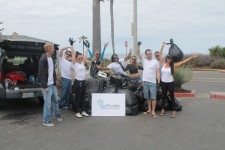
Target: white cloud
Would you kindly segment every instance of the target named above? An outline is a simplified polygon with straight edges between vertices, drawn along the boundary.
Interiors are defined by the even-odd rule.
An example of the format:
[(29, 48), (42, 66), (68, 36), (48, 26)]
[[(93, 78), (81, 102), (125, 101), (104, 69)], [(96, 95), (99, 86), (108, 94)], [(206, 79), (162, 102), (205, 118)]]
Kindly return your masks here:
[[(208, 53), (208, 48), (217, 45), (225, 46), (225, 28), (225, 8), (224, 10), (225, 0), (219, 0), (213, 1), (207, 0), (190, 0), (186, 1), (182, 0), (138, 0), (138, 38), (143, 42), (142, 49), (150, 48), (157, 51), (162, 41), (164, 40), (168, 41), (172, 36), (175, 41), (186, 53), (190, 53), (198, 51), (202, 53)], [(8, 1), (0, 1), (1, 8), (0, 11), (0, 21), (4, 21), (3, 27), (5, 28), (4, 34), (10, 34), (15, 31), (21, 34), (32, 36), (56, 42), (60, 44), (60, 46), (66, 46), (68, 37), (78, 38), (79, 36), (84, 35), (88, 37), (91, 42), (92, 38), (92, 0), (71, 0), (65, 1), (59, 0), (49, 1), (41, 0), (37, 1), (33, 0), (12, 0)], [(114, 0), (115, 37), (116, 45), (116, 52), (124, 51), (124, 42), (126, 39), (129, 43), (129, 46), (132, 46), (131, 28), (133, 5), (133, 0)], [(109, 2), (105, 1), (104, 3), (101, 3), (101, 10), (102, 44), (107, 41), (110, 41), (110, 17)], [(77, 43), (78, 49), (81, 49), (81, 45)], [(111, 48), (109, 47), (107, 52), (111, 52)]]

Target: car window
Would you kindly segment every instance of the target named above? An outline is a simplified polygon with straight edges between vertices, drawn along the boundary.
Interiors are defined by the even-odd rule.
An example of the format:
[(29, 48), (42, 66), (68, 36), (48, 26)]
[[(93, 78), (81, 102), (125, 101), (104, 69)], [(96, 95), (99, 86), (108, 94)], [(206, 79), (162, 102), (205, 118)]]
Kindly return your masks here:
[(33, 59), (29, 57), (25, 56), (16, 56), (14, 57), (6, 57), (5, 60), (6, 58), (8, 63), (9, 62), (13, 63), (13, 65), (18, 65), (25, 64), (25, 62), (33, 63)]

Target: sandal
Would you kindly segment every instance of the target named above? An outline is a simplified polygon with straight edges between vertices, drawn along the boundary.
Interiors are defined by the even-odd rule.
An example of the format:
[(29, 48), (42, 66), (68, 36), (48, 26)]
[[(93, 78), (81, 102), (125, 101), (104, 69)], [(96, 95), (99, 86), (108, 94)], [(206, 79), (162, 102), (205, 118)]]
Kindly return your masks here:
[(160, 116), (164, 116), (165, 115), (165, 111), (166, 110), (162, 109), (160, 115)]
[(171, 118), (176, 118), (176, 111), (173, 111)]
[(151, 114), (151, 112), (147, 111), (143, 113), (144, 115)]
[(155, 114), (152, 114), (153, 119), (154, 118), (155, 118), (159, 117)]

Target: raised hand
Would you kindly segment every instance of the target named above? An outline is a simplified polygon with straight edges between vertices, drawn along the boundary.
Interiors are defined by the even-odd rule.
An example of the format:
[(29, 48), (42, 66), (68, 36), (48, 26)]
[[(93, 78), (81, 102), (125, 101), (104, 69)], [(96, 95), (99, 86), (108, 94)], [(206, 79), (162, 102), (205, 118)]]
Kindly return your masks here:
[(141, 45), (141, 41), (138, 41), (137, 45), (140, 46)]
[(83, 41), (83, 43), (88, 49), (90, 46), (90, 45), (89, 41), (85, 41), (87, 42)]
[(73, 38), (69, 38), (69, 40), (68, 40), (71, 46), (73, 45), (73, 42), (74, 44), (76, 40), (73, 40)]
[(193, 54), (192, 53), (191, 58), (198, 58), (200, 56), (197, 54)]

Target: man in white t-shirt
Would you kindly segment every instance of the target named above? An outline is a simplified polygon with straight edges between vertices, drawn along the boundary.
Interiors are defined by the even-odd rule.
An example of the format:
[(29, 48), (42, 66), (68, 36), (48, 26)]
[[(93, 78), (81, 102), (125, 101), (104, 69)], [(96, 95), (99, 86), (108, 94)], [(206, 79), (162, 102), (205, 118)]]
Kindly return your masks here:
[[(60, 49), (59, 54), (59, 63), (61, 74), (61, 84), (62, 82), (60, 98), (59, 108), (62, 109), (68, 109), (69, 101), (69, 95), (71, 87), (72, 82), (71, 77), (71, 69), (73, 69), (73, 65), (71, 61), (72, 57), (72, 55), (71, 51), (67, 50), (71, 47), (67, 47)], [(65, 54), (64, 52), (65, 50)]]
[(152, 114), (153, 118), (157, 118), (157, 116), (155, 112), (156, 104), (157, 85), (157, 81), (159, 85), (160, 79), (160, 66), (157, 60), (156, 59), (152, 59), (152, 51), (149, 49), (148, 48), (145, 52), (145, 56), (143, 59), (140, 51), (140, 47), (141, 43), (139, 41), (138, 44), (138, 48), (137, 53), (140, 60), (142, 60), (143, 66), (143, 73), (144, 91), (144, 98), (147, 99), (148, 105), (148, 111), (143, 114)]

